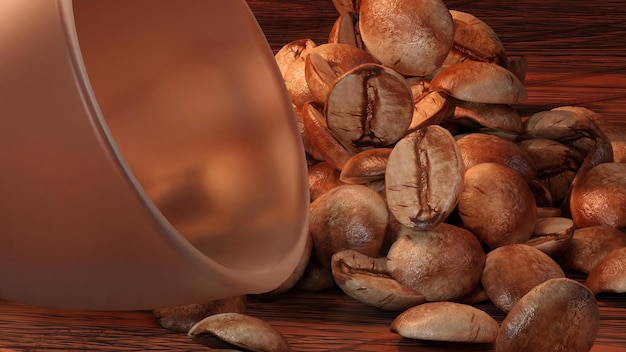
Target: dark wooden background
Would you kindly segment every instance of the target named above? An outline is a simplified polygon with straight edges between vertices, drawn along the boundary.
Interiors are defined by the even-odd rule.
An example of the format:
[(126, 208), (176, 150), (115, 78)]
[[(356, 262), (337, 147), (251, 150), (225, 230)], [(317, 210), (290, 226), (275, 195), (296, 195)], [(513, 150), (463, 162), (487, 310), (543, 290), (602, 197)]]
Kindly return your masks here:
[[(530, 99), (518, 108), (526, 113), (562, 105), (582, 105), (594, 110), (613, 123), (626, 127), (626, 9), (622, 1), (599, 0), (595, 1), (560, 0), (551, 1), (509, 0), (460, 1), (447, 0), (448, 8), (469, 12), (485, 21), (498, 33), (510, 55), (525, 55), (530, 63), (526, 83)], [(395, 314), (364, 306), (337, 291), (323, 293), (292, 292), (266, 302), (251, 298), (246, 313), (265, 319), (285, 335), (295, 351), (411, 351), (491, 351), (491, 345), (477, 345), (419, 342), (402, 338), (388, 331)], [(169, 332), (158, 325), (150, 312), (87, 312), (44, 309), (0, 300), (0, 351), (82, 350), (87, 351), (202, 350), (207, 348), (190, 341), (185, 334)], [(310, 38), (321, 44), (324, 40), (337, 14), (330, 0), (247, 0), (274, 51), (294, 39)], [(602, 314), (601, 327), (593, 351), (626, 351), (626, 295), (613, 294), (598, 296)], [(490, 304), (479, 305), (500, 320), (504, 316)]]

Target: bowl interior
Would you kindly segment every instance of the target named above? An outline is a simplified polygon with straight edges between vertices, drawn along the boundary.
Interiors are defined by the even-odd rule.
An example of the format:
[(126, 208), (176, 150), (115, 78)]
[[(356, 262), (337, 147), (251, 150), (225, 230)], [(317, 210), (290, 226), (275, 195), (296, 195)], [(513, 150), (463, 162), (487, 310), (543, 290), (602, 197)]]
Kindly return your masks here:
[[(138, 190), (182, 236), (203, 253), (220, 264), (236, 270), (260, 270), (278, 261), (299, 240), (308, 207), (305, 161), (293, 113), (267, 43), (244, 1), (168, 0), (109, 0), (105, 1), (73, 0), (75, 25), (86, 72), (105, 126), (118, 156), (138, 185)], [(260, 250), (270, 245), (274, 248), (268, 251)]]

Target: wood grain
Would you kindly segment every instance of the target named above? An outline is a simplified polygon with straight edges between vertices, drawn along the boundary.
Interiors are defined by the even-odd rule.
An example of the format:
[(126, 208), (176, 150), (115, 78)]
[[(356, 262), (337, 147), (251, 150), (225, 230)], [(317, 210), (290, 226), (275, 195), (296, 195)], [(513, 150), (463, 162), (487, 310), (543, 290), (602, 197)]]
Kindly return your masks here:
[[(501, 38), (510, 55), (525, 55), (530, 63), (526, 83), (530, 99), (518, 107), (525, 114), (561, 105), (579, 105), (591, 108), (613, 123), (626, 128), (626, 10), (621, 1), (600, 0), (594, 1), (558, 0), (554, 1), (506, 0), (465, 1), (448, 0), (448, 8), (470, 12), (491, 25)], [(491, 351), (493, 346), (423, 342), (404, 339), (389, 331), (389, 325), (397, 313), (385, 312), (356, 302), (337, 290), (321, 293), (291, 292), (269, 300), (250, 297), (247, 313), (265, 319), (285, 335), (295, 351), (452, 351)], [(160, 350), (206, 351), (206, 347), (194, 343), (183, 334), (170, 332), (160, 327), (150, 312), (93, 312), (44, 309), (0, 300), (0, 351), (129, 351)], [(247, 0), (274, 51), (295, 39), (310, 38), (323, 43), (337, 14), (330, 0)], [(593, 351), (626, 351), (626, 295), (598, 295), (601, 312), (601, 327)], [(503, 320), (504, 314), (488, 303), (477, 305), (492, 314), (497, 320)]]
[[(397, 314), (366, 306), (349, 298), (339, 291), (333, 290), (326, 292), (291, 292), (270, 300), (250, 297), (246, 313), (263, 319), (272, 325), (286, 337), (294, 351), (437, 351), (493, 351), (491, 344), (470, 344), (418, 341), (403, 338), (389, 331), (389, 325)], [(93, 312), (45, 309), (0, 300), (0, 351), (128, 351), (163, 350), (206, 351), (207, 348), (192, 341), (183, 333), (170, 332), (159, 326), (150, 312)], [(626, 351), (626, 301), (623, 296), (602, 294), (598, 299), (602, 314), (600, 329), (593, 352)], [(486, 311), (500, 322), (505, 315), (490, 303), (481, 303), (476, 306)]]

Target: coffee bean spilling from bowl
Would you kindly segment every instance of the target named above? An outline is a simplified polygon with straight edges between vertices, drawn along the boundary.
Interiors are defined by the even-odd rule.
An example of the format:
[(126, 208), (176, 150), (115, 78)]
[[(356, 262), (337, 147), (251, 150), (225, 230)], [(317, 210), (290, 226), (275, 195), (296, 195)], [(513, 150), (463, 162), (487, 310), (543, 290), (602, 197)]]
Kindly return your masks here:
[[(278, 295), (290, 290), (323, 291), (337, 286), (355, 300), (380, 309), (402, 312), (389, 328), (405, 338), (473, 343), (493, 343), (496, 351), (549, 350), (589, 351), (598, 332), (599, 316), (595, 293), (626, 292), (626, 168), (626, 134), (611, 126), (596, 113), (582, 106), (564, 106), (522, 117), (514, 106), (528, 98), (523, 81), (528, 70), (526, 58), (508, 56), (503, 44), (489, 25), (471, 14), (448, 9), (442, 0), (331, 0), (339, 14), (324, 44), (305, 38), (286, 44), (274, 55), (296, 113), (308, 163), (311, 203), (310, 240), (301, 262), (287, 282), (266, 295)], [(229, 315), (229, 324), (243, 324), (231, 333), (257, 329), (283, 346), (287, 343), (269, 327), (239, 315)], [(507, 316), (501, 323), (472, 305), (489, 300)], [(189, 336), (218, 335), (207, 319), (195, 326)], [(573, 270), (588, 279), (581, 283), (565, 276)], [(245, 342), (227, 341), (243, 349)], [(247, 350), (265, 350), (260, 345)]]

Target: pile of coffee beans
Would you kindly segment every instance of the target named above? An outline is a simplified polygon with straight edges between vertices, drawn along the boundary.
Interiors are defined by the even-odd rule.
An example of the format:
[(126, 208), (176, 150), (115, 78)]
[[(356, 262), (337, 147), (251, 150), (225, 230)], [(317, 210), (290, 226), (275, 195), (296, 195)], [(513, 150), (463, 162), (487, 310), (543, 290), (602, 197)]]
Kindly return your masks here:
[[(469, 13), (451, 10), (440, 0), (332, 0), (339, 15), (325, 44), (305, 38), (284, 45), (275, 56), (297, 116), (309, 168), (310, 197), (310, 237), (303, 259), (290, 278), (271, 295), (293, 290), (321, 291), (336, 287), (363, 304), (400, 313), (389, 328), (403, 337), (428, 340), (493, 343), (496, 351), (589, 351), (599, 329), (599, 309), (594, 295), (603, 292), (625, 292), (626, 234), (626, 152), (624, 138), (591, 109), (570, 105), (521, 117), (514, 105), (527, 99), (524, 83), (528, 62), (522, 57), (509, 57), (501, 40), (488, 24)], [(507, 314), (501, 324), (473, 305), (487, 300)], [(568, 270), (585, 275), (583, 282), (566, 277)]]
[[(383, 309), (404, 311), (393, 324), (391, 330), (410, 338), (456, 341), (495, 342), (497, 350), (541, 350), (533, 344), (560, 346), (564, 350), (589, 350), (597, 334), (599, 315), (594, 293), (619, 290), (616, 281), (625, 281), (609, 269), (622, 262), (614, 251), (624, 245), (626, 221), (626, 166), (622, 147), (600, 115), (584, 107), (566, 106), (521, 117), (514, 106), (527, 98), (524, 81), (528, 64), (523, 57), (508, 57), (502, 42), (488, 24), (468, 13), (448, 9), (441, 0), (384, 1), (380, 0), (334, 1), (339, 16), (325, 44), (305, 38), (287, 44), (275, 54), (299, 120), (310, 171), (312, 252), (296, 288), (322, 291), (335, 284), (358, 301)], [(497, 330), (490, 318), (470, 310), (471, 304), (489, 300), (508, 315)], [(590, 274), (587, 286), (566, 277), (568, 269)], [(532, 327), (523, 329), (516, 325), (532, 317)], [(448, 323), (454, 316), (459, 326)], [(562, 306), (565, 301), (581, 303)], [(558, 311), (558, 320), (550, 317)]]

